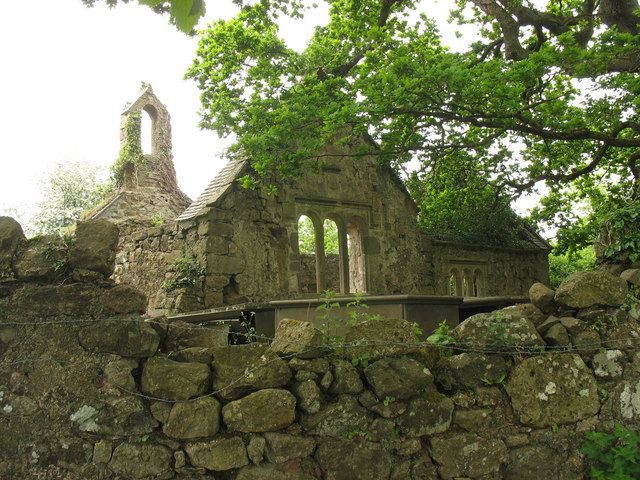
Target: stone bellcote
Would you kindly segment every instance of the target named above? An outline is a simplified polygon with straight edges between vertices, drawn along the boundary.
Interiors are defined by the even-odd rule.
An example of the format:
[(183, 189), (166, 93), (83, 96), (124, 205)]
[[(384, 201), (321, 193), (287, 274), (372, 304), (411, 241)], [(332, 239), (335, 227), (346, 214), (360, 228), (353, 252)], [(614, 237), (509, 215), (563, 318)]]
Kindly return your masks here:
[[(162, 191), (173, 190), (177, 187), (175, 168), (173, 162), (170, 116), (167, 109), (154, 94), (151, 85), (143, 82), (140, 95), (133, 103), (127, 105), (121, 116), (120, 137), (121, 146), (129, 141), (126, 125), (129, 118), (132, 114), (141, 114), (144, 110), (151, 120), (151, 154), (144, 154), (144, 161), (136, 166), (130, 166), (125, 169), (123, 183), (120, 189), (129, 190), (136, 190), (150, 188), (158, 189)], [(136, 143), (140, 144), (141, 131), (137, 133)]]

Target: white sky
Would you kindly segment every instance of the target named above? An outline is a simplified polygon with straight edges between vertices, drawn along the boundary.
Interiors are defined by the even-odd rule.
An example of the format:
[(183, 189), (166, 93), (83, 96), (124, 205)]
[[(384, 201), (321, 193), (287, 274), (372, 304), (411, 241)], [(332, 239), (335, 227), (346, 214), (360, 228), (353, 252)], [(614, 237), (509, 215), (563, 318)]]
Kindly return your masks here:
[[(198, 129), (199, 93), (194, 82), (184, 80), (183, 76), (195, 55), (198, 39), (188, 37), (169, 24), (168, 19), (135, 2), (110, 9), (100, 4), (89, 10), (78, 0), (30, 0), (27, 8), (24, 2), (4, 2), (0, 20), (0, 175), (0, 215), (15, 209), (28, 215), (40, 198), (40, 183), (54, 162), (68, 160), (83, 161), (109, 166), (118, 155), (120, 114), (126, 102), (136, 99), (141, 81), (151, 83), (157, 96), (168, 108), (172, 121), (174, 160), (180, 187), (194, 200), (223, 165), (222, 152), (228, 143), (217, 138), (215, 133)], [(283, 26), (282, 35), (293, 48), (302, 49), (312, 32), (313, 24), (325, 20), (317, 15), (303, 22), (289, 21)], [(221, 17), (228, 18), (234, 15), (235, 9), (229, 0), (207, 0), (207, 17), (199, 26)], [(452, 1), (430, 2), (423, 10), (444, 20)], [(442, 30), (451, 41), (455, 41), (452, 27)]]

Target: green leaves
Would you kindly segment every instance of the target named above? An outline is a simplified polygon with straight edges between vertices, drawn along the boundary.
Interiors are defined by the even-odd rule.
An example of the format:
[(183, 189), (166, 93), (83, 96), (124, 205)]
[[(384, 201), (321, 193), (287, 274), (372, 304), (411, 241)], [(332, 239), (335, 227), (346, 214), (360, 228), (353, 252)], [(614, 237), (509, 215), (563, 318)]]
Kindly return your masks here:
[(638, 478), (640, 474), (640, 433), (626, 428), (617, 424), (612, 434), (601, 432), (587, 432), (585, 442), (581, 450), (594, 464), (591, 469), (591, 477), (595, 479), (618, 480), (630, 480)]

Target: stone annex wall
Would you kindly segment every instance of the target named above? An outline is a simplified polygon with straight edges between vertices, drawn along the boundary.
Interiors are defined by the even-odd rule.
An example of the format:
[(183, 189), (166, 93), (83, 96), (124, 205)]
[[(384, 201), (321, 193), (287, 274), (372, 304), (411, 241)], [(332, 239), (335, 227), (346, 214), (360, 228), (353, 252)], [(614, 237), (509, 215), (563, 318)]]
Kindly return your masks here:
[[(465, 296), (478, 296), (523, 295), (531, 284), (538, 282), (548, 282), (548, 251), (539, 249), (490, 247), (478, 245), (467, 245), (453, 242), (433, 241), (426, 255), (432, 262), (437, 294), (448, 294), (453, 292)], [(473, 291), (474, 279), (476, 284), (476, 292)]]
[(580, 450), (586, 431), (611, 431), (617, 423), (636, 430), (640, 427), (640, 323), (622, 306), (630, 289), (640, 284), (640, 270), (628, 270), (620, 277), (604, 272), (586, 272), (569, 277), (555, 292), (539, 283), (530, 288), (531, 303), (473, 316), (450, 332), (455, 345), (447, 350), (418, 342), (411, 326), (394, 318), (355, 324), (347, 331), (342, 345), (331, 346), (309, 323), (292, 320), (281, 321), (273, 342), (227, 345), (227, 326), (202, 327), (139, 314), (145, 300), (134, 288), (107, 280), (113, 266), (117, 238), (112, 225), (100, 221), (81, 224), (72, 245), (53, 251), (48, 240), (26, 241), (17, 222), (0, 217), (0, 461), (0, 479), (128, 480), (132, 479), (305, 480), (541, 479), (585, 479), (590, 466)]

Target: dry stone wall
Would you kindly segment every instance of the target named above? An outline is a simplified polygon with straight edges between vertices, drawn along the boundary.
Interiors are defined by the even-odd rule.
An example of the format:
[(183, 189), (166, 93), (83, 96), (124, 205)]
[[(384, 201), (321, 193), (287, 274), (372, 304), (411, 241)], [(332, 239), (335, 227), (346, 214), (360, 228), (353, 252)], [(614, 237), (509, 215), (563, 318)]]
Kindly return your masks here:
[[(76, 241), (74, 269), (63, 278), (47, 273), (16, 274), (15, 265), (31, 251), (30, 272), (47, 272), (48, 256), (37, 257), (37, 248), (21, 236), (14, 222), (0, 218), (0, 254), (9, 260), (0, 289), (0, 479), (103, 479), (344, 480), (457, 479), (588, 479), (589, 463), (580, 450), (586, 431), (611, 431), (617, 423), (637, 431), (640, 424), (640, 325), (628, 303), (629, 283), (639, 275), (628, 272), (624, 279), (602, 272), (577, 274), (554, 291), (539, 283), (530, 288), (531, 303), (473, 316), (449, 333), (451, 339), (439, 346), (417, 342), (411, 324), (391, 319), (358, 323), (332, 345), (311, 324), (291, 319), (281, 323), (272, 343), (227, 345), (228, 330), (223, 326), (202, 326), (139, 315), (141, 295), (133, 288), (104, 280), (103, 264), (115, 254), (112, 240), (93, 246), (104, 254), (79, 265), (86, 239), (108, 238), (109, 224), (92, 224)], [(104, 236), (87, 235), (103, 227)]]

